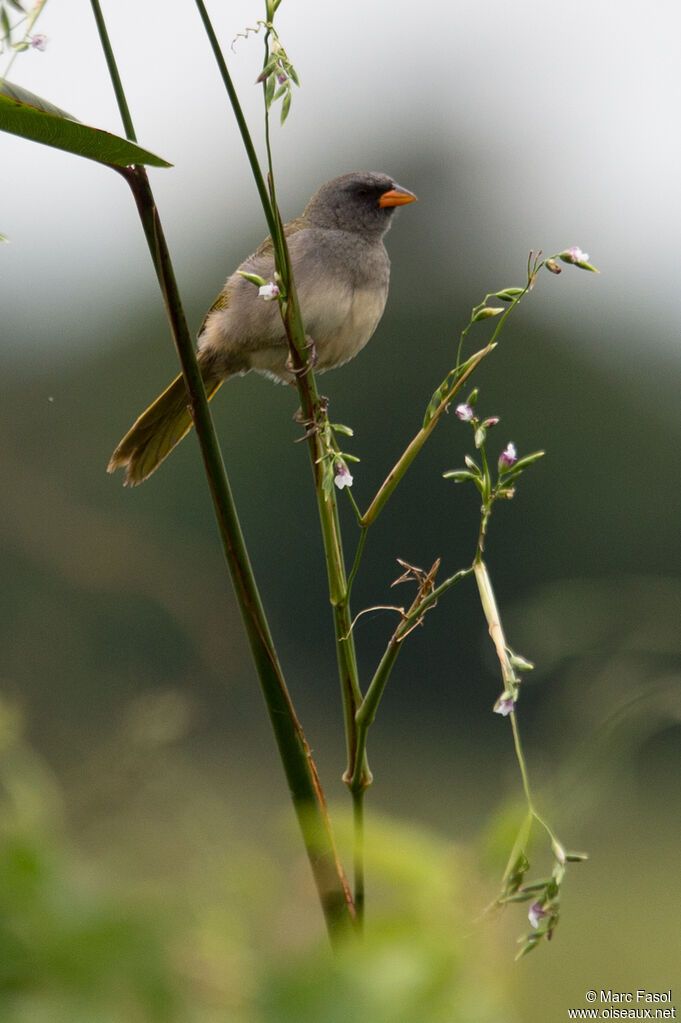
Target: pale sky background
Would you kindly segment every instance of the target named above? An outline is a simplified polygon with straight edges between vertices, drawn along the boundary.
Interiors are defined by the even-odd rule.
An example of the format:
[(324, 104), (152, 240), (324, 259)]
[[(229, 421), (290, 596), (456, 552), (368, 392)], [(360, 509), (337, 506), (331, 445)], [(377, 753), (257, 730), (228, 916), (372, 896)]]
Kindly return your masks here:
[[(457, 154), (466, 151), (466, 173), (474, 175), (480, 235), (489, 247), (489, 266), (467, 267), (467, 277), (477, 282), (471, 306), (490, 288), (519, 283), (528, 249), (580, 245), (602, 271), (600, 278), (570, 271), (542, 299), (574, 324), (575, 340), (600, 360), (626, 355), (636, 373), (652, 363), (680, 364), (677, 289), (680, 156), (681, 11), (677, 0), (621, 1), (480, 0), (405, 2), (284, 0), (277, 16), (281, 37), (302, 79), (288, 124), (274, 135), (283, 213), (293, 217), (319, 182), (351, 169), (382, 169), (394, 174), (419, 194), (424, 220), (411, 220), (409, 238), (431, 250), (432, 266), (426, 267), (422, 248), (406, 270), (419, 281), (415, 302), (442, 295), (466, 258), (465, 238), (457, 237), (457, 210), (448, 206), (448, 184), (462, 171)], [(174, 163), (174, 169), (150, 174), (185, 296), (198, 288), (195, 269), (204, 249), (225, 253), (205, 291), (214, 295), (243, 252), (243, 236), (255, 247), (264, 233), (255, 191), (218, 75), (192, 0), (104, 0), (103, 6), (141, 144)], [(127, 187), (104, 167), (3, 134), (0, 138), (4, 182), (0, 229), (12, 242), (0, 248), (6, 350), (41, 359), (74, 348), (72, 295), (82, 293), (82, 324), (96, 340), (101, 315), (127, 323), (133, 301), (142, 294), (157, 302), (149, 260)], [(8, 77), (93, 125), (123, 133), (87, 0), (49, 0), (35, 30), (49, 36), (47, 51), (21, 54)], [(252, 86), (262, 59), (261, 39), (238, 40), (233, 54), (228, 46), (237, 33), (261, 16), (265, 5), (253, 0), (208, 3), (254, 132), (259, 138), (260, 90)], [(428, 172), (419, 180), (419, 152), (429, 147)], [(619, 327), (636, 346), (627, 350)]]

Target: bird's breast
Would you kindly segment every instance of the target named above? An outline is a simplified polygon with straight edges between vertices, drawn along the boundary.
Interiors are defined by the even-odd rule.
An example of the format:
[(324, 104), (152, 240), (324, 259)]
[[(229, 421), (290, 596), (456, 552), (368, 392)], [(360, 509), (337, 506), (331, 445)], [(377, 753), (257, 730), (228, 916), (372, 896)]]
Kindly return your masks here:
[[(340, 365), (354, 357), (371, 338), (384, 311), (388, 292), (390, 264), (383, 243), (369, 245), (352, 237), (347, 237), (345, 245), (339, 246), (337, 238), (332, 236), (333, 247), (320, 244), (316, 246), (316, 265), (311, 265), (310, 252), (306, 252), (299, 267), (294, 268), (302, 316), (306, 332), (314, 342), (317, 353), (317, 370), (329, 369)], [(336, 236), (342, 232), (332, 232)]]
[(316, 370), (335, 368), (353, 358), (366, 344), (373, 334), (385, 308), (388, 287), (343, 287), (339, 285), (314, 292), (300, 299), (302, 317), (306, 332), (314, 342), (317, 354)]

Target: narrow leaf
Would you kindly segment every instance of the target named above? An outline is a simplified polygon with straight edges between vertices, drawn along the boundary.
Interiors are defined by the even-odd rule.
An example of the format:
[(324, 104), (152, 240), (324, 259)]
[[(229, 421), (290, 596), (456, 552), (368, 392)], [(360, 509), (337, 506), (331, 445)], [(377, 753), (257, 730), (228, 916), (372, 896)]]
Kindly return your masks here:
[(267, 282), (264, 278), (259, 275), (240, 270), (236, 272), (242, 277), (251, 283), (259, 287), (265, 286)]
[(291, 93), (289, 90), (283, 100), (281, 111), (281, 124), (283, 125), (288, 115), (290, 109), (291, 103)]
[(495, 293), (495, 297), (503, 301), (512, 302), (524, 293), (525, 289), (518, 287), (510, 287), (501, 290)]
[(467, 470), (451, 470), (442, 474), (445, 479), (451, 479), (457, 482), (462, 482), (470, 480), (476, 480), (478, 477), (473, 473)]
[(265, 80), (265, 100), (266, 110), (270, 109), (274, 99), (275, 83), (274, 75), (270, 73)]
[(477, 322), (481, 320), (497, 316), (505, 311), (503, 307), (482, 306), (476, 311), (472, 317), (472, 322)]
[(82, 124), (62, 110), (23, 89), (6, 82), (0, 86), (0, 130), (109, 165), (124, 166), (139, 164), (161, 167), (171, 167), (170, 163), (122, 137)]

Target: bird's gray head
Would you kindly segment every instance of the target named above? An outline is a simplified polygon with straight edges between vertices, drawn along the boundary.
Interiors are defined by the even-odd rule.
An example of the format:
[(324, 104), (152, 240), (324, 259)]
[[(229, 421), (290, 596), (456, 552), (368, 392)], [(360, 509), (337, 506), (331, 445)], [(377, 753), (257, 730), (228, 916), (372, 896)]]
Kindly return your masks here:
[(338, 229), (380, 238), (388, 229), (396, 207), (414, 201), (416, 196), (396, 183), (388, 174), (370, 172), (354, 172), (334, 179), (321, 186), (309, 202), (304, 215), (309, 222), (318, 227)]

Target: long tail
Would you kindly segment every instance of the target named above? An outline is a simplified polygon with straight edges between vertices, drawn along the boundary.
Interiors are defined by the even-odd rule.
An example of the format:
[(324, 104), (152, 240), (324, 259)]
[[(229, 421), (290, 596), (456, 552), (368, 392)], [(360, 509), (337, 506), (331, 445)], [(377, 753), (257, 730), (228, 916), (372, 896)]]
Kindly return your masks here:
[[(148, 478), (194, 425), (187, 403), (186, 387), (182, 376), (178, 376), (173, 382), (136, 421), (119, 443), (112, 455), (107, 468), (110, 473), (121, 467), (126, 467), (125, 486), (134, 486)], [(204, 379), (207, 396), (210, 400), (224, 381), (211, 377)]]

